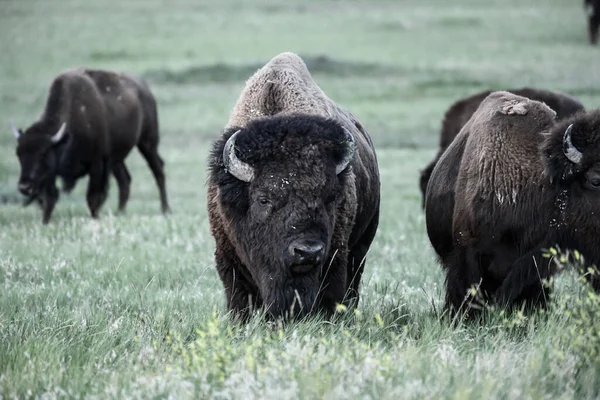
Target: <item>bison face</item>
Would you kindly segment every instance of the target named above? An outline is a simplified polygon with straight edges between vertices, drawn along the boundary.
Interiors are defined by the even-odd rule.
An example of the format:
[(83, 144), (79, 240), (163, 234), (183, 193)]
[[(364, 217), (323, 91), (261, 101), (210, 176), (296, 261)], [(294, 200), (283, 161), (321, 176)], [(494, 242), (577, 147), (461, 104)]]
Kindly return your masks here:
[(47, 183), (52, 181), (56, 173), (57, 159), (55, 147), (61, 140), (64, 136), (66, 127), (64, 123), (59, 130), (53, 135), (49, 135), (44, 132), (40, 132), (39, 127), (35, 125), (30, 128), (24, 133), (18, 130), (13, 127), (13, 131), (18, 140), (16, 152), (21, 168), (21, 172), (18, 184), (18, 188), (21, 193), (31, 199), (37, 197)]
[(320, 288), (320, 279), (330, 251), (332, 235), (336, 220), (336, 193), (341, 189), (335, 173), (321, 165), (321, 170), (301, 171), (296, 168), (292, 170), (281, 165), (265, 166), (248, 188), (250, 201), (248, 212), (236, 231), (240, 246), (239, 251), (260, 291), (261, 297), (271, 314), (275, 316), (305, 314), (313, 308)]
[(344, 190), (347, 178), (347, 167), (354, 153), (354, 138), (335, 122), (318, 117), (270, 117), (253, 122), (245, 129), (237, 131), (214, 149), (221, 152), (223, 161), (212, 167), (219, 177), (219, 201), (226, 220), (230, 221), (228, 235), (235, 246), (237, 255), (249, 272), (270, 315), (276, 317), (302, 316), (318, 309), (320, 290), (325, 290), (323, 280), (336, 249), (332, 248), (339, 208), (344, 203)]

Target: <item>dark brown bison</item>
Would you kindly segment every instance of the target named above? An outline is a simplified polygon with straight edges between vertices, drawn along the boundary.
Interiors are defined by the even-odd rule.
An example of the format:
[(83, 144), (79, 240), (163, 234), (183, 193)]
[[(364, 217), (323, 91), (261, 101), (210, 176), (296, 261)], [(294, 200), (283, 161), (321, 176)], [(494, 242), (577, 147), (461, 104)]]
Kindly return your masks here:
[[(451, 313), (470, 303), (470, 288), (478, 286), (484, 299), (500, 306), (511, 306), (524, 303), (529, 306), (545, 305), (550, 290), (543, 282), (555, 273), (555, 262), (543, 256), (544, 250), (557, 245), (564, 250), (579, 250), (590, 264), (600, 265), (600, 220), (596, 214), (600, 203), (600, 112), (579, 113), (561, 122), (555, 120), (556, 113), (543, 103), (506, 92), (494, 92), (485, 99), (440, 159), (433, 172), (426, 196), (426, 219), (428, 236), (446, 271), (446, 307)], [(600, 279), (590, 276), (594, 288), (600, 289)]]
[(157, 151), (159, 140), (158, 119), (155, 100), (145, 82), (131, 75), (82, 68), (67, 71), (61, 74), (52, 82), (45, 108), (39, 120), (23, 132), (13, 126), (13, 132), (18, 140), (16, 152), (21, 166), (21, 173), (18, 185), (19, 191), (28, 198), (26, 205), (37, 199), (43, 210), (43, 222), (48, 223), (59, 194), (55, 184), (57, 176), (62, 178), (64, 191), (72, 190), (78, 178), (89, 174), (87, 201), (92, 217), (97, 218), (99, 210), (107, 197), (109, 176), (111, 172), (116, 178), (119, 188), (119, 210), (124, 210), (129, 194), (131, 178), (124, 161), (131, 149), (136, 145), (152, 170), (159, 189), (163, 213), (169, 210), (165, 186), (164, 163)]
[(589, 40), (592, 45), (594, 45), (597, 43), (598, 33), (598, 29), (600, 25), (600, 0), (584, 0), (584, 6), (587, 14), (588, 20), (588, 30)]
[(208, 183), (208, 211), (212, 233), (216, 243), (216, 267), (225, 289), (228, 309), (238, 318), (245, 319), (254, 308), (264, 307), (272, 318), (300, 317), (318, 311), (330, 316), (337, 304), (356, 305), (366, 254), (377, 230), (379, 211), (379, 176), (376, 157), (370, 138), (359, 122), (329, 99), (314, 82), (302, 60), (292, 53), (283, 53), (273, 59), (250, 78), (236, 105), (224, 134), (215, 142), (209, 162), (210, 172)]
[[(456, 101), (446, 112), (443, 119), (440, 135), (440, 148), (434, 159), (421, 171), (420, 180), (420, 188), (422, 195), (422, 205), (424, 206), (427, 187), (433, 169), (443, 153), (454, 139), (464, 125), (471, 117), (480, 104), (493, 90), (486, 90)], [(581, 103), (572, 97), (560, 92), (531, 88), (527, 88), (511, 89), (507, 90), (508, 92), (546, 103), (552, 109), (557, 113), (557, 118), (562, 120), (585, 108)]]

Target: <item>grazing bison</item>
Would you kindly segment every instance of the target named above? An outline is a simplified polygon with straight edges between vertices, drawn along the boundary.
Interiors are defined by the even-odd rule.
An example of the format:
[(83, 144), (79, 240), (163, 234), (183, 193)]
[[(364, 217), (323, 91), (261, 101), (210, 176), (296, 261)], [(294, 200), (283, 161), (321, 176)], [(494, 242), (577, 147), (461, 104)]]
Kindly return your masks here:
[(371, 139), (360, 123), (349, 113), (340, 108), (317, 86), (301, 58), (291, 53), (284, 53), (275, 57), (251, 77), (236, 104), (224, 133), (215, 143), (209, 161), (207, 205), (212, 234), (216, 243), (216, 267), (225, 289), (228, 309), (243, 321), (255, 307), (264, 307), (272, 318), (300, 317), (319, 310), (330, 316), (337, 304), (356, 305), (365, 257), (378, 227), (380, 189), (377, 160)]
[(598, 29), (600, 25), (600, 0), (584, 0), (584, 6), (586, 10), (588, 18), (588, 28), (589, 40), (592, 45), (594, 45), (597, 43), (598, 33)]
[[(420, 187), (422, 194), (422, 205), (424, 208), (427, 187), (431, 174), (437, 162), (464, 125), (471, 117), (480, 104), (492, 91), (488, 90), (467, 97), (457, 101), (445, 112), (440, 135), (440, 149), (435, 157), (430, 164), (421, 171), (420, 180)], [(557, 119), (563, 119), (570, 116), (579, 111), (584, 109), (583, 105), (571, 96), (558, 92), (540, 89), (530, 88), (519, 88), (521, 89), (507, 90), (508, 92), (546, 103), (552, 109), (557, 113)]]
[[(503, 307), (525, 303), (530, 306), (545, 305), (549, 292), (543, 281), (555, 273), (554, 262), (542, 256), (545, 249), (558, 245), (561, 249), (578, 249), (592, 265), (600, 265), (600, 246), (597, 239), (600, 232), (600, 219), (595, 215), (600, 203), (600, 112), (581, 113), (560, 122), (555, 121), (556, 113), (543, 103), (506, 92), (494, 92), (486, 98), (440, 159), (433, 172), (426, 196), (426, 219), (428, 235), (446, 271), (446, 309), (454, 313), (469, 302), (469, 288), (478, 285), (485, 299)], [(596, 277), (591, 279), (594, 287), (600, 290), (600, 282)]]
[(164, 163), (157, 151), (159, 140), (158, 120), (155, 100), (145, 82), (131, 75), (82, 68), (67, 71), (61, 74), (52, 82), (45, 108), (39, 120), (24, 131), (12, 127), (17, 140), (17, 154), (22, 169), (18, 185), (18, 190), (28, 198), (26, 205), (37, 199), (43, 210), (43, 222), (48, 223), (59, 194), (55, 184), (57, 175), (63, 179), (63, 190), (68, 192), (73, 189), (78, 178), (89, 174), (87, 201), (92, 217), (97, 218), (99, 209), (107, 198), (109, 175), (112, 171), (117, 181), (119, 189), (119, 210), (124, 210), (129, 194), (131, 178), (124, 161), (131, 149), (137, 145), (153, 173), (159, 188), (163, 213), (169, 210), (163, 168)]

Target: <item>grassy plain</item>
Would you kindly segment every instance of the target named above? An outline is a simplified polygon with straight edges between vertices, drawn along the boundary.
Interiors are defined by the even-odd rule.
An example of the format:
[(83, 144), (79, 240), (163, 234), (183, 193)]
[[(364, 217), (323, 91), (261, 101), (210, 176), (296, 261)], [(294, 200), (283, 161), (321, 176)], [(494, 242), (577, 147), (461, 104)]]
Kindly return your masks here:
[[(577, 307), (582, 289), (569, 273), (558, 278), (553, 307), (530, 317), (496, 314), (482, 324), (450, 326), (439, 318), (444, 280), (426, 236), (417, 183), (419, 171), (434, 155), (442, 113), (456, 99), (482, 89), (531, 85), (565, 91), (578, 97), (589, 108), (600, 107), (600, 50), (587, 44), (583, 10), (578, 0), (517, 1), (445, 0), (415, 1), (226, 0), (221, 1), (147, 0), (89, 2), (74, 0), (0, 0), (0, 131), (0, 309), (0, 398), (24, 397), (149, 398), (415, 398), (481, 399), (486, 398), (598, 398), (600, 394), (600, 360), (588, 356), (599, 325), (585, 323), (585, 310)], [(331, 97), (362, 120), (377, 144), (382, 184), (382, 217), (379, 232), (370, 252), (357, 315), (342, 315), (334, 323), (316, 319), (277, 329), (257, 319), (241, 329), (230, 324), (224, 312), (224, 296), (213, 263), (214, 244), (209, 232), (205, 206), (206, 155), (211, 142), (218, 134), (247, 78), (271, 57), (283, 51), (292, 51), (304, 56), (318, 83)], [(24, 127), (40, 114), (51, 79), (62, 70), (79, 65), (135, 72), (147, 78), (158, 100), (162, 132), (161, 152), (165, 160), (172, 217), (160, 215), (157, 189), (148, 168), (136, 151), (127, 161), (134, 181), (126, 215), (116, 215), (116, 182), (99, 221), (90, 220), (85, 203), (85, 181), (70, 195), (61, 197), (49, 226), (42, 226), (39, 209), (19, 205), (16, 185), (19, 169), (8, 119)]]

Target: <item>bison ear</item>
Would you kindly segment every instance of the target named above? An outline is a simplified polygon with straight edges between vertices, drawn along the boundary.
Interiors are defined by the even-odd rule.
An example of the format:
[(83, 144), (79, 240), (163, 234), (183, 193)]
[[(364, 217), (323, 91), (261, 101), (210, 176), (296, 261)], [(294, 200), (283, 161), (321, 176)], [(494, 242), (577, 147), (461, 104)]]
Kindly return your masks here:
[(59, 129), (58, 132), (51, 137), (51, 141), (53, 144), (57, 144), (61, 141), (64, 136), (66, 132), (66, 122), (64, 122)]
[(11, 118), (10, 122), (11, 124), (11, 128), (12, 132), (16, 139), (20, 139), (19, 138), (23, 133), (21, 129), (17, 129), (15, 125), (13, 120)]
[(345, 136), (343, 144), (343, 156), (340, 162), (336, 166), (336, 175), (338, 175), (347, 168), (347, 167), (352, 160), (355, 152), (356, 146), (354, 138), (350, 132), (350, 131), (343, 127), (344, 132)]

